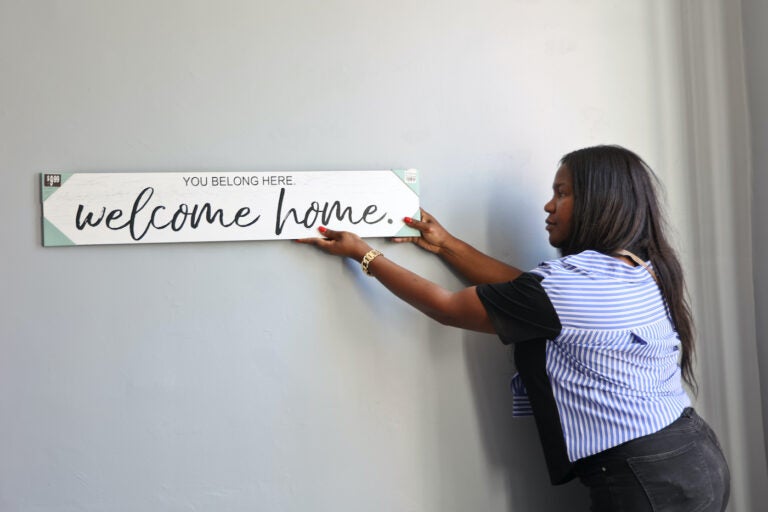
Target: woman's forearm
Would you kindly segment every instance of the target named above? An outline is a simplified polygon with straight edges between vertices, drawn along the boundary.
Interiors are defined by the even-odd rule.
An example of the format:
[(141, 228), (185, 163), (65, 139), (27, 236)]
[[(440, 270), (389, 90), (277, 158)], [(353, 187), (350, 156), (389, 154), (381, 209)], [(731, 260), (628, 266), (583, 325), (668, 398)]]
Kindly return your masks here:
[(450, 234), (432, 215), (422, 209), (420, 220), (409, 218), (405, 219), (406, 224), (420, 232), (420, 237), (398, 237), (393, 240), (399, 242), (411, 242), (428, 251), (441, 256), (444, 260), (448, 264), (465, 279), (472, 284), (483, 284), (505, 282), (517, 278), (522, 272), (518, 269), (493, 258), (479, 251), (475, 248)]
[(477, 331), (491, 333), (495, 332), (484, 308), (478, 297), (474, 287), (467, 288), (458, 292), (451, 292), (420, 276), (398, 265), (382, 255), (373, 260), (368, 267), (371, 275), (377, 279), (388, 289), (399, 298), (441, 324)]
[(445, 262), (472, 284), (483, 284), (505, 282), (516, 279), (523, 271), (489, 256), (476, 249), (458, 238), (453, 237), (447, 241), (438, 253)]
[[(490, 333), (495, 332), (486, 311), (477, 294), (475, 287), (470, 287), (454, 293), (446, 290), (439, 286), (396, 264), (377, 251), (373, 250), (369, 244), (353, 233), (333, 230), (322, 227), (318, 229), (326, 238), (314, 238), (298, 239), (297, 242), (315, 245), (330, 254), (347, 257), (360, 262), (367, 273), (377, 279), (396, 296), (438, 322), (456, 327)], [(476, 261), (482, 263), (489, 258), (476, 251), (469, 250), (470, 246), (464, 244), (448, 257), (457, 259), (459, 266), (466, 266), (466, 262)], [(513, 273), (508, 270), (504, 272), (497, 272), (496, 277), (508, 276)]]

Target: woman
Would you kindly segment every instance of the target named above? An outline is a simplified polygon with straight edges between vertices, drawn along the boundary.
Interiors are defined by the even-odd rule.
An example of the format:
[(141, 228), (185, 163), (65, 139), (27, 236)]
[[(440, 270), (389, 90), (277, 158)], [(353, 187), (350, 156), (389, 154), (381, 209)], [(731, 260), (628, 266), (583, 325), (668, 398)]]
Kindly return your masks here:
[(575, 151), (564, 156), (554, 179), (553, 196), (544, 207), (550, 244), (560, 250), (562, 257), (525, 272), (489, 257), (449, 234), (434, 218), (424, 211), (421, 220), (405, 219), (406, 223), (420, 231), (421, 237), (402, 238), (438, 255), (474, 285), (454, 294), (393, 263), (354, 234), (319, 228), (326, 238), (302, 239), (332, 254), (360, 260), (363, 268), (396, 295), (440, 323), (498, 335), (504, 344), (513, 344), (517, 368), (535, 418), (552, 483), (561, 484), (577, 476), (590, 490), (593, 511), (724, 511), (729, 497), (730, 472), (714, 433), (692, 408), (682, 382), (696, 389), (692, 365), (694, 347), (692, 319), (685, 297), (682, 268), (666, 237), (654, 186), (655, 176), (639, 156), (619, 146), (599, 146)]

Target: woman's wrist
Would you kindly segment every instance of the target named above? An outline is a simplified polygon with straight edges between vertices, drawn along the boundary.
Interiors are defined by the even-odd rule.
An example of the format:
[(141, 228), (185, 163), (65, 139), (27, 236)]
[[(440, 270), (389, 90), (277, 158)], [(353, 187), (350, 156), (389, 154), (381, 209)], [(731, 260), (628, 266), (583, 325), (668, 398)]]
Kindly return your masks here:
[(366, 253), (361, 260), (361, 268), (363, 272), (369, 276), (372, 276), (369, 266), (377, 257), (384, 255), (380, 250), (372, 249)]
[(464, 242), (457, 238), (451, 235), (449, 235), (443, 243), (439, 245), (436, 254), (441, 257), (448, 257), (457, 255), (458, 249)]
[(365, 255), (373, 249), (370, 245), (366, 244), (362, 244), (355, 248), (353, 252), (349, 257), (357, 261), (357, 262), (361, 262)]

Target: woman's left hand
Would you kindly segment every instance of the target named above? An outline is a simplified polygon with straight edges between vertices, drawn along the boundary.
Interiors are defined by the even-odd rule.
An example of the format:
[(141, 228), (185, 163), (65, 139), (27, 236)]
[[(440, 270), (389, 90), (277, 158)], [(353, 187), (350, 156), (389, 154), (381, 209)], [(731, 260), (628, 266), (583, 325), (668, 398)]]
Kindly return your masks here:
[(347, 257), (360, 261), (371, 248), (366, 242), (357, 235), (353, 233), (345, 231), (335, 231), (322, 227), (318, 230), (327, 238), (311, 238), (297, 239), (296, 242), (314, 245), (330, 254)]

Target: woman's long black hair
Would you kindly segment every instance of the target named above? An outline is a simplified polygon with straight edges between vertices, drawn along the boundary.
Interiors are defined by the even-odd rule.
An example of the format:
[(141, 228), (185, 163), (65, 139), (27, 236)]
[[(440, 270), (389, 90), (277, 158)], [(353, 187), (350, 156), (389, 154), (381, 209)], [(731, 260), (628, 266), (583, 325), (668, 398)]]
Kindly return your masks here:
[(656, 188), (658, 179), (646, 163), (636, 154), (620, 146), (597, 146), (578, 150), (565, 155), (560, 162), (572, 172), (574, 205), (570, 238), (561, 248), (563, 256), (591, 249), (610, 255), (622, 249), (630, 250), (644, 260), (650, 260), (658, 279), (658, 283), (682, 345), (680, 365), (683, 379), (696, 394), (697, 385), (692, 366), (694, 354), (694, 332), (691, 311), (688, 303), (681, 264), (665, 233), (666, 227), (657, 196)]

